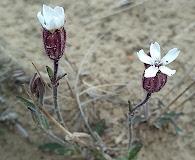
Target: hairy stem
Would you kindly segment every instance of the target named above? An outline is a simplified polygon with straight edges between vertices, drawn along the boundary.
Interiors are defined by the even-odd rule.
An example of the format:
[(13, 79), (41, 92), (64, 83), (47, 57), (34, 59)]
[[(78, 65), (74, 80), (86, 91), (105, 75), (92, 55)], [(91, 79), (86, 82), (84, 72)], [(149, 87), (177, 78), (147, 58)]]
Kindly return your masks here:
[(46, 132), (45, 132), (48, 137), (53, 140), (59, 144), (63, 146), (68, 147), (69, 147), (70, 149), (71, 145), (60, 138), (58, 137), (50, 131)]
[(132, 106), (130, 101), (128, 101), (128, 115), (127, 113), (128, 119), (128, 148), (130, 149), (132, 145), (133, 137), (133, 117), (131, 115), (131, 106)]
[(148, 118), (150, 115), (149, 102), (150, 101), (147, 101), (144, 106), (144, 118), (147, 119), (148, 119)]
[(59, 82), (57, 81), (57, 77), (59, 62), (59, 60), (54, 60), (54, 75), (52, 83), (53, 95), (53, 101), (56, 114), (58, 118), (59, 122), (62, 126), (66, 128), (65, 123), (64, 123), (60, 109), (58, 105), (58, 90)]
[(145, 99), (140, 103), (135, 106), (131, 111), (130, 113), (133, 115), (135, 111), (143, 105), (150, 99), (151, 95), (152, 94), (148, 92), (146, 95)]

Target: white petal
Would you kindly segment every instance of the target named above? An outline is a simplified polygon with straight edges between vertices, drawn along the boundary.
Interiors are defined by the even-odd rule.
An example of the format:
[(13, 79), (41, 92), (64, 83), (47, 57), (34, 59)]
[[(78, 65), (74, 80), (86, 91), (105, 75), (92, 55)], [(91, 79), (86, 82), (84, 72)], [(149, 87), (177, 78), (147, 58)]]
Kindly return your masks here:
[(64, 19), (56, 17), (54, 18), (56, 29), (57, 29), (61, 28), (64, 24)]
[(54, 11), (51, 7), (47, 6), (44, 4), (43, 5), (43, 16), (45, 20), (46, 24), (46, 25), (50, 22), (54, 15)]
[(53, 19), (47, 24), (46, 29), (49, 30), (56, 29), (57, 27), (55, 23), (55, 20)]
[(163, 64), (164, 65), (166, 65), (170, 63), (176, 59), (179, 54), (180, 51), (176, 48), (171, 49), (164, 57), (163, 57), (161, 61)]
[(144, 78), (145, 77), (147, 78), (151, 77), (155, 77), (157, 72), (158, 72), (159, 69), (157, 68), (159, 67), (151, 66), (145, 70)]
[(146, 54), (145, 53), (143, 50), (143, 49), (138, 52), (137, 53), (139, 60), (143, 62), (144, 63), (148, 64), (152, 64), (152, 58)]
[(38, 12), (37, 15), (37, 17), (42, 26), (45, 27), (44, 17), (42, 16), (41, 12)]
[(159, 60), (161, 59), (160, 52), (160, 46), (156, 41), (154, 44), (153, 42), (150, 46), (150, 54), (153, 60), (161, 61)]
[(167, 67), (163, 66), (160, 66), (159, 69), (161, 72), (169, 76), (171, 76), (176, 73), (176, 70), (172, 70)]
[(56, 6), (54, 9), (55, 16), (61, 17), (65, 18), (64, 10), (63, 7)]
[(64, 25), (65, 20), (65, 16), (63, 7), (56, 6), (54, 9), (55, 14), (56, 15), (54, 16), (58, 18), (55, 18), (55, 22), (58, 29)]

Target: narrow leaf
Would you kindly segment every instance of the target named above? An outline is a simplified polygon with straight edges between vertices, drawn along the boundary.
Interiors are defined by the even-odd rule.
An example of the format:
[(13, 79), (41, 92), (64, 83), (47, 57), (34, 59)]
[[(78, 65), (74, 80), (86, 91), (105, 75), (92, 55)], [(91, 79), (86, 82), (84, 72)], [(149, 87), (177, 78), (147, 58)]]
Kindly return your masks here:
[(105, 129), (105, 120), (100, 120), (96, 125), (94, 129), (94, 133), (95, 131), (98, 135), (99, 134)]
[(63, 146), (59, 144), (55, 143), (49, 143), (39, 146), (39, 149), (43, 151), (49, 151), (60, 155), (64, 155), (71, 156), (75, 154), (74, 150), (71, 149)]
[(40, 117), (41, 122), (39, 123), (41, 123), (41, 127), (44, 131), (48, 131), (49, 129), (49, 123), (47, 117), (45, 115), (41, 114), (41, 119)]
[(98, 160), (107, 160), (104, 156), (103, 154), (99, 153), (95, 153), (94, 158)]
[(42, 129), (46, 132), (49, 130), (49, 123), (46, 116), (41, 113), (40, 110), (33, 109), (31, 108), (32, 109), (29, 108), (31, 112), (32, 117), (36, 125)]
[(134, 107), (134, 105), (130, 102), (132, 101), (128, 101), (129, 109), (130, 112)]
[(62, 74), (57, 77), (57, 81), (61, 80), (61, 79), (67, 75), (67, 73), (63, 73), (65, 74)]
[(0, 138), (3, 137), (4, 133), (4, 130), (0, 128)]
[(162, 128), (162, 127), (167, 121), (168, 120), (164, 118), (160, 118), (155, 124), (156, 127), (158, 128)]
[(137, 143), (133, 145), (132, 149), (129, 151), (128, 156), (128, 160), (136, 160), (139, 152), (140, 152), (141, 149), (143, 144), (141, 143), (143, 142), (139, 141)]
[(125, 156), (121, 156), (116, 160), (128, 160)]
[(135, 116), (137, 117), (133, 117), (133, 119), (132, 119), (134, 124), (139, 123), (143, 121), (143, 118), (140, 116)]
[(162, 115), (163, 118), (170, 119), (176, 118), (184, 114), (182, 113), (178, 113), (173, 112), (169, 113), (166, 113)]
[(46, 66), (46, 69), (49, 77), (51, 81), (51, 83), (54, 79), (54, 73), (52, 69), (48, 66)]
[(65, 147), (57, 143), (47, 143), (45, 144), (44, 144), (40, 146), (39, 147), (40, 150), (47, 151), (53, 151), (60, 148), (64, 148)]
[(28, 107), (31, 108), (35, 108), (35, 105), (33, 103), (26, 99), (22, 97), (18, 96), (16, 96), (28, 109)]
[(172, 122), (173, 126), (177, 135), (184, 135), (184, 134), (181, 128), (173, 121)]

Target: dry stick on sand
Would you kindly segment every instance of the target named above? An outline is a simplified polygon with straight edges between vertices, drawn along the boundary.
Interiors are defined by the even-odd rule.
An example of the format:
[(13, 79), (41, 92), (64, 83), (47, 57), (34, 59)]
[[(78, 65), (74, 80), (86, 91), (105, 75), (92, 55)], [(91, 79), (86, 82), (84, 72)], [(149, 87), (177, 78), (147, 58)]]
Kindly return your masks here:
[(161, 116), (162, 115), (166, 113), (169, 109), (170, 106), (177, 100), (188, 90), (195, 84), (195, 79), (180, 93), (174, 100), (173, 100), (169, 103), (165, 109), (161, 112), (159, 116), (152, 121), (152, 123), (153, 123), (158, 120)]
[[(78, 86), (79, 79), (82, 69), (83, 65), (85, 62), (88, 56), (91, 52), (93, 48), (94, 48), (101, 38), (103, 38), (104, 34), (103, 36), (99, 37), (95, 42), (89, 49), (87, 53), (85, 54), (84, 58), (81, 63), (80, 65), (76, 79), (75, 88), (74, 86), (75, 90), (77, 90), (77, 86)], [(80, 102), (79, 95), (79, 93), (76, 93), (76, 98), (78, 106), (84, 121), (86, 126), (87, 126), (87, 127), (89, 131), (94, 137), (95, 139), (95, 137), (90, 126), (89, 126), (87, 118), (86, 118)]]
[(75, 87), (74, 87), (76, 91), (78, 83), (79, 79), (82, 69), (83, 65), (85, 62), (88, 56), (92, 51), (93, 48), (94, 50), (94, 48), (100, 40), (101, 39), (102, 39), (104, 35), (103, 35), (99, 37), (95, 42), (89, 49), (87, 53), (85, 54), (84, 58), (81, 63), (79, 67), (79, 68), (76, 79)]
[(95, 137), (95, 136), (91, 128), (88, 123), (88, 121), (85, 115), (80, 102), (79, 96), (80, 95), (76, 94), (76, 98), (78, 105), (80, 111), (84, 121), (91, 135), (93, 135), (94, 139)]
[[(100, 137), (94, 134), (88, 122), (88, 121), (87, 117), (86, 117), (81, 105), (80, 99), (79, 97), (80, 93), (78, 93), (80, 92), (76, 93), (76, 98), (77, 104), (81, 113), (83, 119), (85, 124), (87, 127), (87, 128), (92, 136), (94, 137), (92, 138), (95, 138), (98, 143), (99, 148), (100, 147), (103, 154), (103, 155), (107, 157), (107, 158), (111, 156), (108, 155), (104, 153), (106, 147), (107, 148), (104, 144), (104, 143)], [(102, 39), (104, 35), (103, 35), (99, 37), (95, 42), (89, 49), (87, 53), (85, 54), (84, 58), (81, 63), (79, 67), (78, 73), (76, 79), (75, 87), (74, 87), (76, 92), (77, 92), (77, 88), (80, 77), (80, 76), (82, 69), (83, 65), (85, 62), (88, 56), (91, 52), (92, 50), (97, 44), (100, 40), (101, 39)]]
[(122, 9), (118, 11), (113, 12), (113, 13), (102, 16), (98, 16), (96, 17), (101, 17), (96, 19), (91, 20), (88, 22), (84, 22), (85, 25), (90, 23), (104, 19), (109, 17), (120, 13), (128, 10), (142, 4), (148, 0), (143, 0), (143, 1), (133, 4), (126, 8)]
[(178, 107), (177, 105), (177, 109), (183, 106), (186, 102), (190, 100), (195, 96), (195, 92), (194, 91), (191, 95), (182, 102), (181, 103)]
[(127, 84), (118, 84), (114, 83), (112, 84), (106, 84), (95, 86), (91, 86), (85, 90), (81, 92), (80, 92), (79, 96), (80, 96), (85, 93), (86, 93), (91, 90), (95, 90), (95, 89), (105, 93), (116, 95), (114, 93), (102, 90), (103, 89), (98, 89), (100, 88), (112, 86), (127, 86)]
[(184, 80), (189, 74), (190, 73), (191, 73), (195, 66), (194, 64), (189, 70), (190, 71), (187, 71), (185, 75), (184, 75), (182, 79), (181, 77), (181, 80), (168, 91), (169, 92), (165, 94), (162, 99), (163, 99), (167, 98), (172, 91), (179, 85), (180, 85), (180, 82), (181, 84)]
[(187, 88), (183, 90), (169, 105), (168, 104), (165, 110), (168, 109), (169, 109), (170, 106), (178, 99), (188, 90), (195, 84), (195, 79), (186, 87)]

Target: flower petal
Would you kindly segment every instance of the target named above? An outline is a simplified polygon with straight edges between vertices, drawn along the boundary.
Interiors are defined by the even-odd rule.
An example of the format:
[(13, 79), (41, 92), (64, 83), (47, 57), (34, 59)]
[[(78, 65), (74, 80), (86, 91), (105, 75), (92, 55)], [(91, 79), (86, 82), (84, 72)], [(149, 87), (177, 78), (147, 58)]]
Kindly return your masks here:
[(56, 29), (57, 29), (61, 28), (64, 24), (64, 19), (56, 17), (54, 18)]
[(174, 48), (170, 50), (161, 60), (161, 62), (164, 64), (162, 65), (166, 65), (170, 63), (176, 59), (179, 54), (180, 51), (176, 48)]
[(161, 72), (169, 76), (171, 76), (176, 73), (176, 70), (172, 70), (167, 67), (163, 66), (160, 66), (159, 69)]
[(48, 30), (52, 30), (57, 28), (55, 21), (55, 19), (53, 19), (47, 24), (46, 29)]
[(145, 53), (143, 50), (144, 49), (140, 50), (141, 51), (137, 52), (137, 55), (140, 61), (142, 61), (144, 63), (148, 64), (152, 64), (152, 58), (146, 54)]
[(44, 4), (43, 5), (43, 16), (45, 20), (46, 24), (46, 25), (50, 22), (54, 15), (54, 11), (51, 7), (47, 6)]
[(157, 68), (159, 67), (151, 66), (145, 70), (144, 78), (145, 77), (147, 78), (151, 77), (155, 77), (157, 72), (158, 72), (159, 69)]
[(64, 25), (65, 19), (65, 15), (63, 7), (56, 6), (54, 9), (55, 15), (55, 17), (58, 17), (56, 18), (55, 19), (55, 22), (58, 29)]
[(55, 16), (65, 18), (65, 15), (63, 7), (56, 6), (54, 9)]
[(45, 28), (45, 23), (44, 18), (41, 13), (42, 12), (38, 12), (37, 15), (37, 17), (42, 26)]
[(156, 41), (154, 44), (153, 42), (150, 46), (150, 54), (153, 60), (155, 61), (157, 61), (155, 60), (160, 61), (161, 58), (160, 53), (160, 46)]

